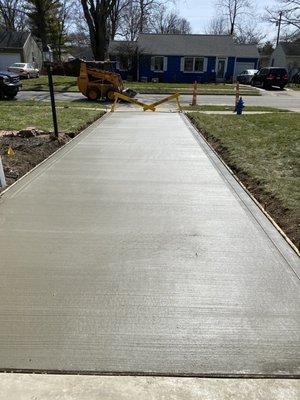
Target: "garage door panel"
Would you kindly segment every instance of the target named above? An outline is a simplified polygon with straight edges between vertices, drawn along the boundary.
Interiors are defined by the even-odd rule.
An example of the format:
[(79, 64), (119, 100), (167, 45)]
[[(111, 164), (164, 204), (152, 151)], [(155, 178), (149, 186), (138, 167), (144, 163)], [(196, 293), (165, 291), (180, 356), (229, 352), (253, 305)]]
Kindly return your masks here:
[(8, 67), (14, 63), (19, 62), (21, 62), (21, 59), (20, 54), (16, 53), (1, 53), (0, 56), (0, 70), (7, 70)]
[(253, 62), (237, 62), (236, 64), (235, 71), (235, 75), (238, 75), (245, 70), (250, 69), (255, 69), (255, 63)]

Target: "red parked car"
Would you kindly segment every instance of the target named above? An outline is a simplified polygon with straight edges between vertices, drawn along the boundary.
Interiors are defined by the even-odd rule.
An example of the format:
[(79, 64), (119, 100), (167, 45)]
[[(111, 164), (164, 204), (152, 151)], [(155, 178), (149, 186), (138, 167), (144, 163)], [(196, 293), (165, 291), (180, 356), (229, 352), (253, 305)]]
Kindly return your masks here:
[(283, 89), (287, 84), (289, 79), (288, 78), (288, 74), (286, 68), (270, 67), (268, 68), (264, 68), (259, 70), (253, 77), (251, 83), (252, 86), (260, 86), (266, 89), (273, 87), (271, 86), (277, 86), (281, 88), (279, 89)]

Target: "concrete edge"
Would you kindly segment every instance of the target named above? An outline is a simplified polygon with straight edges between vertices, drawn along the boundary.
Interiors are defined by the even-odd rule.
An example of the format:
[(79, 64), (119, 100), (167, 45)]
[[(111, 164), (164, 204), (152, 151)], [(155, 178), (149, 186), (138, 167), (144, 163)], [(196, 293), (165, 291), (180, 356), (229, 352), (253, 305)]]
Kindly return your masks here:
[[(7, 194), (13, 192), (17, 183), (22, 185), (22, 181), (42, 167), (42, 166), (60, 153), (61, 153), (61, 157), (62, 156), (73, 148), (77, 141), (83, 137), (88, 135), (92, 131), (106, 119), (110, 116), (110, 113), (106, 111), (103, 115), (96, 120), (87, 127), (81, 131), (73, 138), (65, 144), (52, 153), (46, 158), (30, 170), (25, 174), (23, 175), (16, 181), (0, 193), (0, 205), (2, 200), (3, 202), (3, 198), (8, 196)], [(26, 185), (24, 184), (18, 191), (22, 189)], [(29, 184), (32, 180), (27, 183)], [(53, 164), (51, 163), (49, 166)]]
[(249, 214), (254, 218), (264, 232), (290, 267), (294, 274), (300, 279), (300, 272), (298, 266), (300, 252), (298, 250), (273, 219), (263, 208), (260, 204), (236, 176), (233, 172), (210, 145), (200, 132), (191, 122), (185, 114), (181, 114), (181, 117), (191, 132), (195, 139), (202, 148), (216, 168), (219, 173), (228, 183), (237, 197), (241, 200)]
[(90, 370), (62, 370), (40, 369), (31, 369), (9, 368), (0, 368), (0, 379), (3, 374), (41, 375), (66, 376), (78, 375), (85, 376), (101, 376), (120, 377), (124, 376), (129, 377), (149, 377), (172, 378), (181, 378), (186, 379), (190, 378), (201, 379), (216, 379), (239, 380), (249, 379), (256, 380), (271, 380), (275, 379), (286, 380), (300, 380), (300, 374), (282, 374), (278, 373), (268, 374), (258, 374), (244, 373), (246, 374), (236, 373), (229, 374), (223, 373), (201, 373), (203, 374), (195, 373), (196, 374), (190, 373), (187, 374), (183, 373), (161, 373), (149, 371), (112, 371)]

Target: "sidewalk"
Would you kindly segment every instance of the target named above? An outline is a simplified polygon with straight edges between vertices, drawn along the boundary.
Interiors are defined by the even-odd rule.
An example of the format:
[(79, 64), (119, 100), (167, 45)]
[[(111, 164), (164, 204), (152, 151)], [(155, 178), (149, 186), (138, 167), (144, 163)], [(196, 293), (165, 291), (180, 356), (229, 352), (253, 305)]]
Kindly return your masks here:
[(299, 285), (299, 259), (266, 217), (253, 202), (183, 116), (178, 114), (129, 112), (111, 114), (93, 125), (52, 157), (9, 189), (0, 199), (0, 269), (2, 286), (0, 293), (0, 369), (50, 372), (143, 374), (211, 377), (294, 377), (300, 375), (299, 356), (300, 342), (298, 313), (300, 296)]
[(31, 375), (27, 374), (0, 374), (0, 400), (160, 400), (164, 399), (169, 400), (298, 400), (300, 392), (300, 382), (296, 380), (264, 379), (208, 379), (186, 378), (110, 376)]

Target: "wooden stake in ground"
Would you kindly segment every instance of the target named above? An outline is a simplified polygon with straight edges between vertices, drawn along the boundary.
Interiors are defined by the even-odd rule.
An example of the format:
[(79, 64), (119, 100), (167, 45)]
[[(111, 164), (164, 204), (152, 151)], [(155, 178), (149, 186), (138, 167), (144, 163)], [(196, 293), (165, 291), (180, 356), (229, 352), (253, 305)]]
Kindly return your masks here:
[(236, 84), (236, 88), (235, 103), (235, 110), (236, 112), (238, 102), (240, 97), (240, 89), (239, 82), (237, 82)]
[(4, 188), (5, 186), (6, 188), (6, 183), (4, 171), (1, 157), (0, 155), (0, 186)]
[(194, 106), (197, 106), (197, 81), (195, 81), (193, 87), (193, 91), (192, 104), (190, 105)]

